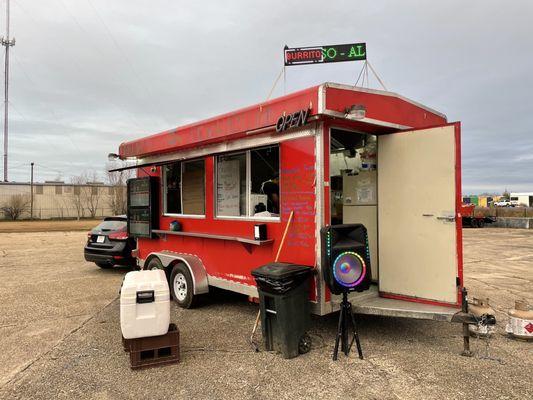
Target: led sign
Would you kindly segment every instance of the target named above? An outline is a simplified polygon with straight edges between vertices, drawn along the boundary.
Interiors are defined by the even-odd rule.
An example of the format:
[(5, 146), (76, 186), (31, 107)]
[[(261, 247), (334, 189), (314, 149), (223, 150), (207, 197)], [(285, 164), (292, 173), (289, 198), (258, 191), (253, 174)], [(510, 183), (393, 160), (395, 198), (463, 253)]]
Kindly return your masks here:
[(353, 44), (348, 44), (324, 46), (293, 48), (284, 47), (284, 58), (285, 66), (336, 62), (353, 61), (366, 60), (366, 43), (357, 43)]
[(294, 128), (302, 126), (306, 123), (310, 112), (310, 108), (306, 109), (300, 110), (291, 114), (285, 115), (280, 116), (276, 124), (276, 132), (280, 133), (290, 128)]

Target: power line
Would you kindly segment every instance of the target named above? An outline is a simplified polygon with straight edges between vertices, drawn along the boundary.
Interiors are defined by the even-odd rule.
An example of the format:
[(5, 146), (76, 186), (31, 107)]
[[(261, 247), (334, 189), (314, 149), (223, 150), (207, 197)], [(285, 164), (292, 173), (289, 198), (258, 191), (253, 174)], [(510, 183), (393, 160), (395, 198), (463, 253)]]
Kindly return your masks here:
[[(114, 100), (107, 99), (107, 103), (108, 102), (125, 115), (126, 118), (128, 118), (130, 123), (134, 126), (141, 131), (145, 130), (139, 123), (136, 119), (134, 114), (129, 111), (124, 107), (113, 101)], [(25, 6), (23, 6), (19, 0), (15, 0), (15, 5), (33, 21), (37, 25), (40, 23)], [(87, 76), (91, 76), (93, 74), (86, 73), (86, 69), (81, 67), (82, 63), (81, 64), (74, 55), (71, 55), (71, 59), (75, 67), (79, 73)], [(70, 18), (78, 27), (84, 34), (88, 35), (88, 34), (79, 23), (75, 17), (69, 12), (65, 5), (61, 1), (61, 4)], [(63, 40), (62, 43), (65, 48), (67, 43)]]
[[(31, 85), (36, 88), (37, 86), (24, 67), (22, 62), (16, 55), (14, 58), (23, 74)], [(45, 107), (51, 115), (56, 122), (59, 118), (54, 109), (50, 107), (49, 102), (44, 102)], [(68, 130), (65, 133), (70, 142), (75, 150), (79, 155), (83, 154), (73, 140)]]
[[(10, 100), (9, 104), (14, 111), (26, 122), (30, 124), (34, 121), (28, 119)], [(65, 161), (73, 167), (75, 167), (75, 166), (70, 160), (66, 159)], [(47, 140), (47, 145), (50, 146), (51, 150), (53, 150), (50, 143)], [(73, 141), (72, 144), (74, 145)], [(87, 161), (89, 161), (88, 158)]]
[[(35, 88), (39, 86), (25, 67), (21, 59), (15, 55), (15, 59), (21, 72), (25, 79), (29, 82), (31, 86)], [(77, 155), (83, 155), (86, 161), (90, 162), (86, 153), (83, 153), (73, 139), (68, 129), (64, 132)], [(112, 101), (108, 101), (118, 109), (124, 112), (125, 116), (140, 130), (144, 130), (137, 121), (135, 121), (129, 111)], [(43, 104), (45, 109), (53, 119), (53, 121), (59, 121), (60, 119), (54, 109), (51, 107), (49, 102), (45, 101), (40, 103)], [(26, 14), (27, 17), (36, 23), (38, 22), (28, 10), (17, 0), (15, 0), (15, 5)], [(87, 34), (87, 32), (81, 25), (75, 16), (70, 13), (63, 2), (61, 2), (67, 13), (81, 31), (85, 34)], [(35, 122), (34, 120), (27, 117), (10, 102), (9, 103), (17, 114), (24, 120), (29, 123)], [(73, 57), (74, 64), (78, 71), (83, 73), (83, 69), (80, 67), (80, 63)], [(65, 160), (72, 166), (75, 167), (69, 160)], [(46, 143), (51, 146), (49, 142)]]
[[(127, 54), (119, 44), (112, 32), (97, 9), (90, 0), (86, 0), (91, 7), (99, 20), (104, 27), (108, 35), (111, 39), (113, 43), (118, 50), (137, 79), (137, 81), (145, 91), (148, 96), (151, 100), (155, 100), (156, 98), (151, 91), (149, 86), (146, 85), (140, 74), (136, 70), (133, 64)], [(164, 116), (163, 118), (167, 124), (170, 124)], [(148, 103), (153, 106), (154, 102), (152, 101)], [(153, 112), (158, 110), (152, 109)]]
[[(89, 37), (92, 37), (82, 26), (79, 22), (77, 18), (72, 14), (66, 5), (63, 0), (59, 0), (59, 2), (63, 7), (67, 13), (68, 15), (75, 23), (82, 32)], [(101, 52), (100, 48), (97, 46), (93, 46), (103, 59), (107, 58), (106, 57), (105, 54)], [(128, 85), (126, 85), (125, 88), (129, 93), (132, 99), (135, 97), (133, 93)], [(145, 106), (144, 108), (149, 108)], [(157, 124), (157, 121), (154, 122)]]

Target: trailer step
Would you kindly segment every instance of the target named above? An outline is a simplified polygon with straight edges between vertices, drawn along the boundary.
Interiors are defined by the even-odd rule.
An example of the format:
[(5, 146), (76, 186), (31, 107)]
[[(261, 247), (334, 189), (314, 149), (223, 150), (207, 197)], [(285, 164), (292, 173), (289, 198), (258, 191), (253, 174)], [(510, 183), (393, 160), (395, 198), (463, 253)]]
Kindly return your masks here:
[[(410, 301), (380, 297), (377, 287), (374, 284), (369, 290), (361, 293), (352, 293), (349, 298), (352, 305), (353, 313), (360, 314), (407, 318), (432, 320), (452, 322), (453, 316), (460, 311), (460, 307), (450, 307), (416, 302)], [(332, 311), (339, 310), (340, 299), (336, 296), (331, 301)]]

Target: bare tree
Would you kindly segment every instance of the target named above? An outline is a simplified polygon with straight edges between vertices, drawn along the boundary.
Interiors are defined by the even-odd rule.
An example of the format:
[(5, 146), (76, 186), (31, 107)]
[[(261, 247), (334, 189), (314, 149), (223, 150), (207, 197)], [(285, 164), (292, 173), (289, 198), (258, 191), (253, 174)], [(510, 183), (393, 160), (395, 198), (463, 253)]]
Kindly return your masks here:
[(85, 211), (84, 202), (84, 197), (82, 194), (82, 189), (86, 183), (86, 178), (83, 174), (79, 176), (75, 176), (71, 178), (71, 182), (73, 185), (73, 193), (71, 198), (71, 202), (75, 210), (76, 210), (77, 220), (84, 217), (84, 209)]
[(506, 187), (502, 195), (502, 197), (508, 200), (510, 199), (510, 193), (507, 189)]
[(109, 172), (109, 170), (123, 166), (121, 163), (115, 162), (111, 162), (106, 165), (106, 172), (108, 183), (112, 188), (112, 192), (109, 198), (109, 205), (115, 215), (123, 214), (127, 213), (126, 181), (133, 176), (133, 170), (128, 170)]
[(91, 218), (95, 218), (97, 213), (100, 201), (99, 186), (103, 183), (98, 181), (99, 178), (97, 173), (95, 171), (91, 172), (83, 172), (81, 175), (72, 177), (71, 182), (74, 186), (73, 193), (71, 201), (76, 211), (78, 220), (85, 215), (85, 211), (87, 211)]
[(88, 184), (82, 188), (82, 195), (85, 206), (89, 213), (93, 220), (96, 216), (99, 204), (100, 197), (98, 191), (99, 187), (95, 184)]
[[(68, 218), (70, 215), (70, 206), (72, 202), (71, 197), (72, 193), (69, 192), (69, 194), (68, 198), (62, 197), (59, 201), (57, 207), (60, 213), (62, 219), (63, 218)], [(73, 187), (71, 190), (73, 191)]]
[(13, 220), (17, 220), (25, 212), (27, 212), (30, 206), (30, 199), (29, 195), (21, 194), (15, 194), (10, 197), (0, 208), (1, 211), (3, 211), (5, 216)]
[(100, 200), (99, 186), (103, 183), (99, 181), (98, 174), (94, 171), (93, 171), (89, 173), (84, 173), (85, 178), (86, 186), (84, 186), (82, 191), (85, 207), (88, 211), (92, 219), (95, 219), (97, 213)]

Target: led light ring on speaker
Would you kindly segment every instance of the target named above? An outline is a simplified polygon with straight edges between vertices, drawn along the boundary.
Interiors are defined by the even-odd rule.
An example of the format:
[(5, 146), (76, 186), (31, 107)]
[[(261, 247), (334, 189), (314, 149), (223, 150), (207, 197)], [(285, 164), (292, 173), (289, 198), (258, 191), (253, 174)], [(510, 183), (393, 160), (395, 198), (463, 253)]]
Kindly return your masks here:
[[(346, 251), (338, 255), (333, 264), (333, 268), (332, 268), (335, 280), (341, 285), (347, 287), (354, 287), (361, 283), (364, 278), (366, 274), (366, 264), (363, 258), (359, 254), (350, 251)], [(361, 262), (362, 270), (360, 277), (353, 283), (349, 284), (340, 280), (337, 275), (336, 266), (339, 259), (343, 256), (348, 254), (353, 255)]]
[(326, 245), (327, 249), (327, 253), (328, 257), (331, 256), (331, 232), (332, 231), (328, 230), (327, 235), (327, 243)]

